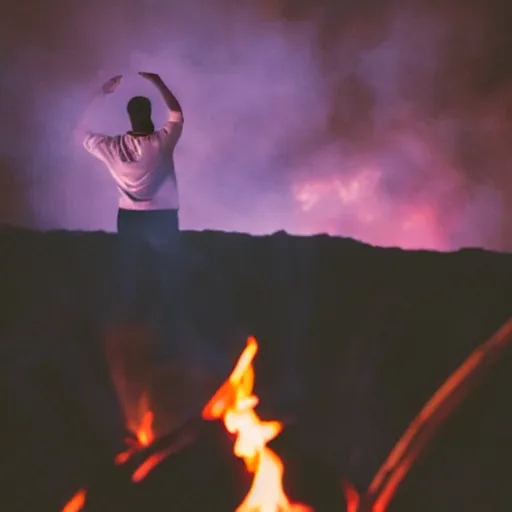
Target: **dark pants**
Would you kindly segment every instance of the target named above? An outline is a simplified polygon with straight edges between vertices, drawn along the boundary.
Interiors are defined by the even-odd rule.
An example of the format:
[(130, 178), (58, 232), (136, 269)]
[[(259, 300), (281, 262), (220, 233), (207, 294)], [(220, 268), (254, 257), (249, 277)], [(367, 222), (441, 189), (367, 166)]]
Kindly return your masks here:
[(184, 268), (177, 210), (163, 210), (141, 211), (119, 209), (117, 219), (118, 241), (118, 276), (117, 297), (115, 309), (116, 320), (125, 323), (137, 323), (156, 322), (159, 329), (165, 328), (168, 336), (176, 325), (181, 315), (180, 309)]

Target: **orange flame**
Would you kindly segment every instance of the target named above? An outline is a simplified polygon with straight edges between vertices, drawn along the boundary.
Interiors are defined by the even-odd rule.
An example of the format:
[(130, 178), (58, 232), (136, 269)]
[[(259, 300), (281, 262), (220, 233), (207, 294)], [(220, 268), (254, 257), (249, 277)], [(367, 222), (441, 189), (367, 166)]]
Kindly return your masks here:
[(69, 501), (62, 510), (62, 512), (78, 512), (84, 508), (86, 500), (86, 491), (83, 489), (77, 492)]
[(132, 475), (132, 480), (135, 484), (141, 481), (159, 464), (173, 452), (173, 448), (172, 447), (152, 455), (145, 460)]
[(143, 395), (139, 407), (141, 411), (140, 414), (141, 419), (140, 424), (133, 424), (129, 427), (134, 433), (136, 437), (136, 440), (128, 438), (126, 441), (128, 448), (116, 456), (114, 461), (116, 465), (121, 465), (128, 461), (131, 456), (140, 449), (148, 446), (156, 439), (152, 428), (154, 417), (153, 413), (148, 406), (147, 396)]
[(140, 447), (137, 441), (127, 438), (125, 441), (128, 446), (126, 450), (120, 453), (115, 457), (114, 462), (117, 465), (121, 465), (127, 462), (130, 458)]
[(312, 510), (304, 505), (290, 503), (283, 489), (282, 482), (284, 468), (279, 456), (265, 445), (280, 434), (283, 427), (281, 423), (276, 421), (261, 421), (254, 410), (259, 400), (253, 395), (254, 381), (254, 371), (252, 363), (258, 349), (258, 345), (255, 337), (249, 337), (246, 346), (230, 376), (204, 408), (202, 414), (204, 418), (209, 420), (222, 419), (228, 432), (236, 435), (234, 450), (235, 455), (244, 460), (247, 470), (254, 475), (253, 483), (246, 497), (236, 512), (304, 512)]
[[(131, 429), (135, 432), (136, 439), (128, 438), (125, 440), (128, 447), (126, 450), (120, 453), (115, 457), (114, 462), (117, 465), (121, 465), (128, 461), (133, 454), (142, 448), (149, 446), (156, 439), (152, 428), (153, 418), (153, 414), (147, 407), (147, 398), (144, 396), (140, 403), (141, 408), (146, 408), (139, 425)], [(132, 477), (132, 482), (140, 482), (158, 464), (170, 454), (170, 450), (150, 456), (134, 473)], [(86, 490), (81, 490), (76, 493), (64, 507), (61, 512), (78, 512), (84, 508), (86, 496)]]
[(344, 481), (343, 484), (343, 489), (347, 504), (347, 512), (358, 512), (360, 504), (360, 497), (358, 492), (353, 485), (348, 482)]
[(150, 445), (154, 441), (155, 437), (152, 428), (153, 420), (154, 416), (152, 412), (148, 409), (143, 415), (140, 427), (136, 431), (136, 435), (139, 442), (141, 446), (145, 447)]

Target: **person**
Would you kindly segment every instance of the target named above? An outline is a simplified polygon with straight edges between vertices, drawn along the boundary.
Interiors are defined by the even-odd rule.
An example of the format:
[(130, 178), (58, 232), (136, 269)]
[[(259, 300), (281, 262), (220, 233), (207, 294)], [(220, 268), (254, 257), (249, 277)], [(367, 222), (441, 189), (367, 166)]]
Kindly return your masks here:
[(139, 72), (140, 76), (153, 84), (160, 93), (168, 109), (167, 122), (157, 131), (152, 120), (152, 105), (148, 97), (136, 96), (129, 100), (126, 108), (132, 128), (124, 134), (111, 136), (93, 132), (87, 128), (87, 119), (90, 111), (100, 99), (114, 92), (121, 83), (122, 76), (116, 76), (107, 81), (95, 95), (81, 117), (75, 131), (75, 136), (83, 145), (88, 152), (105, 164), (119, 191), (119, 201), (117, 217), (117, 228), (119, 243), (119, 271), (118, 296), (114, 315), (116, 321), (133, 323), (154, 313), (156, 307), (160, 312), (160, 321), (164, 322), (174, 313), (174, 324), (179, 313), (176, 299), (179, 294), (182, 265), (179, 229), (179, 198), (173, 153), (182, 134), (184, 119), (182, 108), (179, 102), (157, 73)]

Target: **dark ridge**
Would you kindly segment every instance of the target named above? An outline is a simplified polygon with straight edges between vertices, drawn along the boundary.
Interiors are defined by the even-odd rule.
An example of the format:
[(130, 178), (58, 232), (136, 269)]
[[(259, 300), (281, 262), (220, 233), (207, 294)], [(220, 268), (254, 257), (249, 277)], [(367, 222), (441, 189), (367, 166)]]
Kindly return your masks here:
[[(288, 468), (286, 485), (292, 499), (310, 499), (321, 510), (328, 510), (327, 497), (337, 495), (342, 477), (363, 490), (406, 427), (427, 400), (469, 353), (512, 317), (512, 255), (470, 248), (451, 253), (378, 248), (349, 239), (325, 236), (297, 237), (281, 232), (268, 236), (203, 231), (183, 233), (193, 270), (185, 300), (188, 317), (197, 331), (182, 360), (148, 363), (152, 396), (161, 436), (172, 430), (187, 414), (196, 413), (227, 376), (249, 333), (256, 337), (261, 347), (255, 361), (257, 394), (262, 398), (258, 411), (263, 418), (294, 419), (274, 443)], [(191, 444), (167, 460), (140, 486), (128, 486), (112, 464), (113, 456), (123, 448), (124, 421), (105, 355), (106, 313), (114, 295), (115, 235), (98, 232), (40, 232), (0, 225), (0, 402), (3, 413), (0, 509), (8, 511), (58, 511), (81, 485), (90, 485), (96, 490), (97, 510), (101, 510), (99, 495), (112, 511), (114, 502), (125, 509), (169, 510), (179, 502), (182, 510), (191, 510), (218, 485), (223, 497), (210, 510), (225, 510), (245, 494), (248, 483), (239, 461), (231, 455), (230, 438), (212, 424)], [(508, 477), (510, 473), (512, 417), (509, 413), (512, 361), (509, 351), (447, 422), (402, 485), (389, 511), (512, 511)], [(116, 332), (119, 353), (137, 351), (151, 334), (144, 326)], [(341, 508), (333, 497), (331, 511)]]

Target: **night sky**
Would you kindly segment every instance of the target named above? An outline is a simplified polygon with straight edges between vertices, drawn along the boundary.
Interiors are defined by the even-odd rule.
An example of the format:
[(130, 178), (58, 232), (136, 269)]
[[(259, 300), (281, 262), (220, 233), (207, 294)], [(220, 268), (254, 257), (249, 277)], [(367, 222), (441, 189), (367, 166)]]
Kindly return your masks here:
[(123, 73), (125, 81), (96, 114), (93, 129), (111, 134), (129, 129), (124, 104), (134, 94), (146, 94), (154, 101), (155, 119), (160, 124), (166, 113), (157, 92), (135, 73), (140, 70), (160, 73), (183, 105), (187, 124), (175, 155), (181, 195), (181, 219), (183, 229), (219, 229), (266, 234), (281, 229), (298, 234), (327, 233), (354, 237), (373, 244), (451, 250), (465, 245), (512, 251), (512, 9), (505, 0), (249, 0), (126, 0), (74, 2), (67, 0), (8, 0), (3, 4), (0, 37), (2, 77), (0, 84), (0, 221), (45, 229), (114, 230), (118, 197), (114, 186), (104, 166), (72, 143), (71, 131), (92, 90), (112, 75)]

